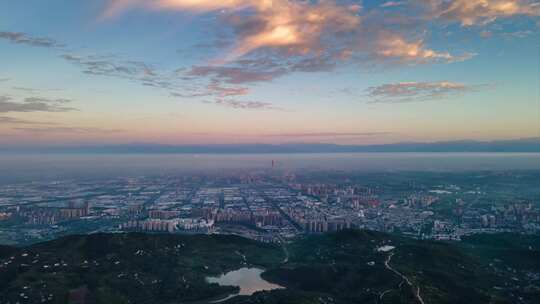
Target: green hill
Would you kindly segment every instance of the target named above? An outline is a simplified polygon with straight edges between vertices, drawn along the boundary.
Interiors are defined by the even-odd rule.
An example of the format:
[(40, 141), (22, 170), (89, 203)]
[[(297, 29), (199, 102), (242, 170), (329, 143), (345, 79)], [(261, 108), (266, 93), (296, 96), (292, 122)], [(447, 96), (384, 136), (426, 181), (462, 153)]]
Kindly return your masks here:
[(0, 303), (209, 303), (237, 291), (237, 287), (208, 284), (204, 277), (217, 275), (244, 267), (254, 266), (267, 269), (261, 276), (268, 281), (279, 284), (287, 289), (259, 292), (251, 296), (237, 296), (222, 303), (422, 303), (538, 303), (540, 299), (540, 237), (503, 234), (472, 236), (459, 243), (421, 241), (370, 231), (343, 231), (338, 233), (306, 236), (282, 248), (278, 245), (261, 243), (235, 236), (215, 235), (101, 234), (82, 236), (71, 236), (22, 248), (0, 246)]

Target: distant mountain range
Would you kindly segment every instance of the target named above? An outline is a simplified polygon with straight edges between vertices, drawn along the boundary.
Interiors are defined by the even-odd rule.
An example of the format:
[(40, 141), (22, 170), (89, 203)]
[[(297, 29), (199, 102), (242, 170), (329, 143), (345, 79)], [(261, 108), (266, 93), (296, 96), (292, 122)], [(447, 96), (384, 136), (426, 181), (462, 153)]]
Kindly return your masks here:
[(524, 139), (485, 141), (466, 140), (424, 143), (417, 142), (373, 145), (343, 145), (320, 143), (270, 144), (220, 144), (198, 145), (179, 145), (145, 144), (98, 145), (76, 146), (25, 147), (0, 147), (0, 152), (15, 153), (23, 152), (54, 153), (153, 153), (157, 154), (190, 153), (200, 154), (209, 153), (223, 154), (244, 153), (250, 154), (273, 153), (343, 153), (366, 152), (540, 152), (540, 138), (526, 138)]

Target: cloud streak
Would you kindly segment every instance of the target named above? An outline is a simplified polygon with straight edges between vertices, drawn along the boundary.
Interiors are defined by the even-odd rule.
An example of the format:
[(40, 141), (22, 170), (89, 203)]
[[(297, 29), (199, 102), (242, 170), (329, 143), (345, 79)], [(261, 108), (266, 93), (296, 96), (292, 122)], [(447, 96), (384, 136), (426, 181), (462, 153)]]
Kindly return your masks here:
[(271, 103), (256, 101), (244, 101), (232, 99), (220, 98), (216, 98), (212, 103), (218, 105), (235, 109), (250, 110), (263, 110), (280, 111), (284, 111), (284, 109), (275, 106)]
[(12, 97), (8, 96), (0, 96), (0, 113), (17, 112), (64, 112), (75, 111), (76, 109), (71, 107), (67, 107), (59, 104), (66, 103), (67, 99), (60, 99), (62, 102), (59, 103), (58, 100), (50, 100), (42, 98), (34, 97), (27, 98), (22, 102), (16, 102), (12, 101)]
[(0, 116), (0, 125), (56, 125), (56, 123), (48, 122), (42, 122), (32, 121), (16, 118), (5, 116)]
[(137, 61), (131, 61), (119, 60), (116, 56), (92, 55), (84, 55), (64, 54), (60, 56), (67, 61), (82, 68), (83, 73), (91, 75), (109, 76), (122, 78), (136, 80), (162, 87), (166, 87), (170, 84), (152, 67), (143, 62)]
[(474, 92), (487, 85), (468, 85), (460, 83), (445, 81), (440, 81), (438, 82), (406, 82), (385, 84), (368, 88), (366, 91), (370, 103), (398, 103), (435, 100), (457, 96), (469, 92)]
[[(57, 47), (65, 52), (59, 56), (66, 61), (81, 68), (83, 74), (99, 76), (113, 77), (133, 81), (141, 85), (169, 91), (172, 96), (188, 98), (199, 97), (216, 97), (215, 104), (222, 105), (237, 109), (256, 109), (271, 108), (270, 104), (261, 102), (247, 101), (225, 100), (224, 98), (247, 95), (250, 90), (246, 87), (235, 87), (223, 85), (221, 79), (230, 76), (229, 82), (240, 83), (256, 77), (255, 73), (249, 73), (245, 71), (238, 71), (236, 77), (233, 70), (227, 70), (221, 71), (203, 67), (195, 67), (186, 75), (180, 75), (178, 71), (168, 72), (159, 70), (141, 61), (125, 60), (113, 55), (84, 55), (68, 53), (63, 49), (64, 45), (53, 39), (41, 37), (33, 37), (25, 33), (0, 31), (0, 39), (5, 39), (13, 43), (41, 47)], [(23, 103), (13, 102), (10, 96), (0, 96), (0, 113), (13, 112), (68, 112), (76, 109), (60, 105), (73, 101), (69, 99), (51, 99), (39, 97), (26, 97)], [(201, 76), (209, 76), (213, 74), (214, 80), (203, 86), (199, 84), (187, 84), (185, 80), (192, 80)], [(13, 87), (13, 89), (29, 93), (37, 93), (44, 90), (35, 89), (24, 87)], [(1, 78), (0, 82), (8, 81), (8, 78)]]
[(18, 128), (13, 128), (14, 130), (21, 131), (38, 134), (55, 133), (79, 133), (77, 134), (86, 133), (90, 134), (95, 133), (114, 133), (123, 132), (123, 130), (117, 129), (105, 129), (95, 128), (73, 127), (39, 127), (41, 128), (33, 127), (16, 127)]
[(56, 104), (64, 104), (72, 102), (72, 100), (71, 99), (61, 98), (52, 99), (40, 97), (26, 97), (28, 98), (24, 98), (24, 102), (27, 103), (37, 103)]
[(56, 40), (45, 37), (36, 37), (30, 36), (26, 33), (16, 32), (0, 31), (0, 38), (8, 41), (12, 43), (19, 44), (27, 45), (35, 47), (56, 48), (64, 47), (65, 45), (58, 42)]
[(311, 133), (288, 133), (266, 134), (262, 136), (271, 137), (363, 137), (380, 136), (389, 135), (393, 133), (387, 132), (313, 132)]

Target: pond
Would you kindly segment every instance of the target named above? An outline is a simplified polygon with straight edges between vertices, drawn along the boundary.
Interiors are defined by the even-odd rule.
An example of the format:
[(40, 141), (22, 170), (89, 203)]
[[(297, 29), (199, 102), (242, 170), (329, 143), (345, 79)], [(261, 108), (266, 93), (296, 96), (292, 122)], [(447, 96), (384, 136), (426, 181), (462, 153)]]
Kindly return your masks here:
[(241, 290), (236, 294), (232, 295), (214, 302), (212, 303), (218, 303), (239, 295), (244, 295), (248, 296), (260, 291), (265, 291), (284, 288), (282, 286), (268, 282), (261, 278), (261, 274), (265, 271), (263, 269), (255, 268), (243, 268), (229, 272), (218, 277), (207, 277), (206, 280), (210, 283), (216, 283), (222, 286), (238, 286)]

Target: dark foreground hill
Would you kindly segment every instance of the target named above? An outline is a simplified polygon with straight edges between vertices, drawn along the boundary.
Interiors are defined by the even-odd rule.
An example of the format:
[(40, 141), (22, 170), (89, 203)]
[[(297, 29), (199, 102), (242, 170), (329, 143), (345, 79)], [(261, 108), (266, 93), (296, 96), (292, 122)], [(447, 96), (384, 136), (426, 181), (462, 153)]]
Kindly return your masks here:
[(540, 303), (540, 237), (506, 234), (473, 236), (459, 243), (420, 241), (370, 231), (344, 231), (339, 233), (308, 236), (285, 246), (260, 243), (235, 236), (202, 235), (97, 234), (85, 236), (72, 236), (23, 248), (0, 246), (0, 303), (210, 303), (229, 294), (237, 292), (238, 288), (206, 283), (205, 278), (249, 266), (264, 268), (263, 278), (287, 288), (273, 291), (258, 292), (251, 296), (236, 296), (223, 303), (344, 303)]

